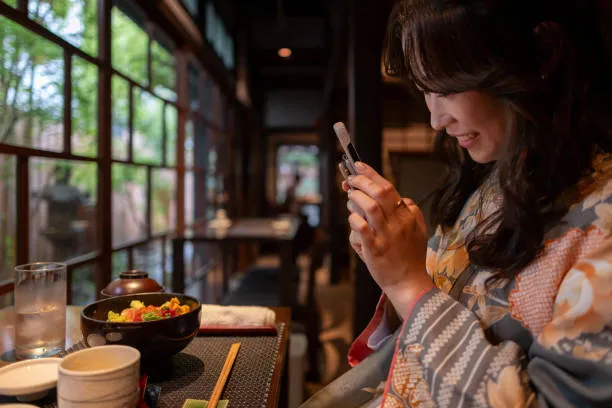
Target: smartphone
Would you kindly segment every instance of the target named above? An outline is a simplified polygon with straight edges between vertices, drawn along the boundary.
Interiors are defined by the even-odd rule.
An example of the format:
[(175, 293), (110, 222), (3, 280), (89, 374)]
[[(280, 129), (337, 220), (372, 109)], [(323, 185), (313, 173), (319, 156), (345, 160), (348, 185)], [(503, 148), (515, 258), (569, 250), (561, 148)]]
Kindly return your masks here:
[(336, 122), (333, 126), (334, 131), (345, 153), (340, 164), (340, 170), (344, 178), (347, 179), (349, 175), (356, 175), (355, 163), (361, 160), (353, 144), (352, 144), (350, 135), (345, 125), (341, 122)]

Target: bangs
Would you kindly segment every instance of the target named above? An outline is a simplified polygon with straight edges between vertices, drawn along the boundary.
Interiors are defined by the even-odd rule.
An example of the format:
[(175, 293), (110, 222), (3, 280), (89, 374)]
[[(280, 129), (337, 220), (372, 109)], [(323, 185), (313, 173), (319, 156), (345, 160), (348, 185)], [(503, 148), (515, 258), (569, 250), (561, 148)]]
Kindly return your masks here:
[(521, 27), (508, 16), (497, 18), (489, 12), (481, 12), (474, 6), (456, 6), (435, 7), (432, 0), (411, 0), (399, 3), (392, 12), (384, 58), (385, 71), (388, 75), (401, 78), (425, 92), (445, 95), (472, 90), (487, 91), (497, 94), (520, 93), (529, 87), (520, 78), (531, 76), (526, 74), (537, 72), (537, 59), (533, 50), (533, 27)]

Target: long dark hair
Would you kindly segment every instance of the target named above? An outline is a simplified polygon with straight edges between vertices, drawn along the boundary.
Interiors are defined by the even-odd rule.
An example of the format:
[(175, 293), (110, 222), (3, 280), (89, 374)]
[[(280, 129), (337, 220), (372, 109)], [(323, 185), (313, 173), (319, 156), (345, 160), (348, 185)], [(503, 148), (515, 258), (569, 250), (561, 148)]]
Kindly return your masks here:
[[(398, 3), (393, 10), (388, 28), (385, 56), (385, 67), (388, 75), (403, 78), (424, 91), (443, 95), (468, 91), (480, 91), (500, 99), (507, 108), (507, 133), (505, 150), (495, 164), (481, 164), (474, 162), (455, 140), (442, 131), (437, 137), (436, 150), (449, 167), (448, 176), (432, 201), (432, 224), (448, 228), (454, 225), (467, 199), (494, 170), (503, 195), (502, 208), (478, 226), (468, 238), (466, 243), (471, 262), (498, 271), (498, 277), (512, 277), (533, 260), (540, 250), (547, 225), (559, 221), (569, 204), (559, 205), (561, 195), (580, 180), (590, 169), (596, 147), (610, 152), (611, 124), (607, 122), (612, 101), (612, 66), (609, 59), (610, 38), (592, 0), (406, 0)], [(554, 70), (543, 78), (541, 71), (547, 50), (536, 40), (535, 28), (552, 22), (560, 35), (559, 58)]]

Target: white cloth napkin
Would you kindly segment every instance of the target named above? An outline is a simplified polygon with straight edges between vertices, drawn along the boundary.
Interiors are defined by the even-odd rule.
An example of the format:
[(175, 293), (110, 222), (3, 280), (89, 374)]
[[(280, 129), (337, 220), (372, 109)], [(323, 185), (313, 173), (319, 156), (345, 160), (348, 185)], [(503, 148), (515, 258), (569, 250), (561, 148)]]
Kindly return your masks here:
[(267, 307), (253, 306), (225, 306), (202, 304), (201, 323), (202, 326), (266, 326), (275, 324), (275, 312)]

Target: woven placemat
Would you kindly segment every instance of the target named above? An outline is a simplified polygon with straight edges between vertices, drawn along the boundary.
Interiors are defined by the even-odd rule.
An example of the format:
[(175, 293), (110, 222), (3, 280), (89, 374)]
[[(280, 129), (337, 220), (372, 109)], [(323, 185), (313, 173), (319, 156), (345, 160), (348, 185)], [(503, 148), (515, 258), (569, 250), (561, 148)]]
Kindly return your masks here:
[(229, 400), (231, 408), (257, 408), (266, 406), (271, 386), (272, 377), (279, 351), (280, 342), (285, 326), (280, 323), (277, 336), (213, 337), (196, 337), (185, 350), (173, 357), (166, 380), (151, 379), (151, 383), (161, 385), (161, 392), (158, 408), (180, 408), (187, 398), (209, 400), (232, 343), (240, 342), (241, 346), (221, 398)]
[[(241, 342), (241, 347), (221, 398), (230, 401), (231, 408), (251, 408), (266, 407), (271, 385), (272, 377), (279, 351), (281, 338), (285, 329), (285, 324), (277, 324), (278, 332), (276, 336), (210, 337), (197, 337), (180, 353), (172, 357), (168, 365), (155, 374), (150, 376), (149, 383), (161, 386), (160, 398), (156, 408), (174, 408), (181, 407), (187, 398), (208, 400), (223, 366), (231, 345), (236, 342)], [(29, 403), (44, 408), (57, 408), (55, 388), (44, 399)], [(88, 347), (84, 342), (79, 342), (57, 356), (60, 357)], [(14, 398), (0, 396), (0, 403), (17, 402)]]

